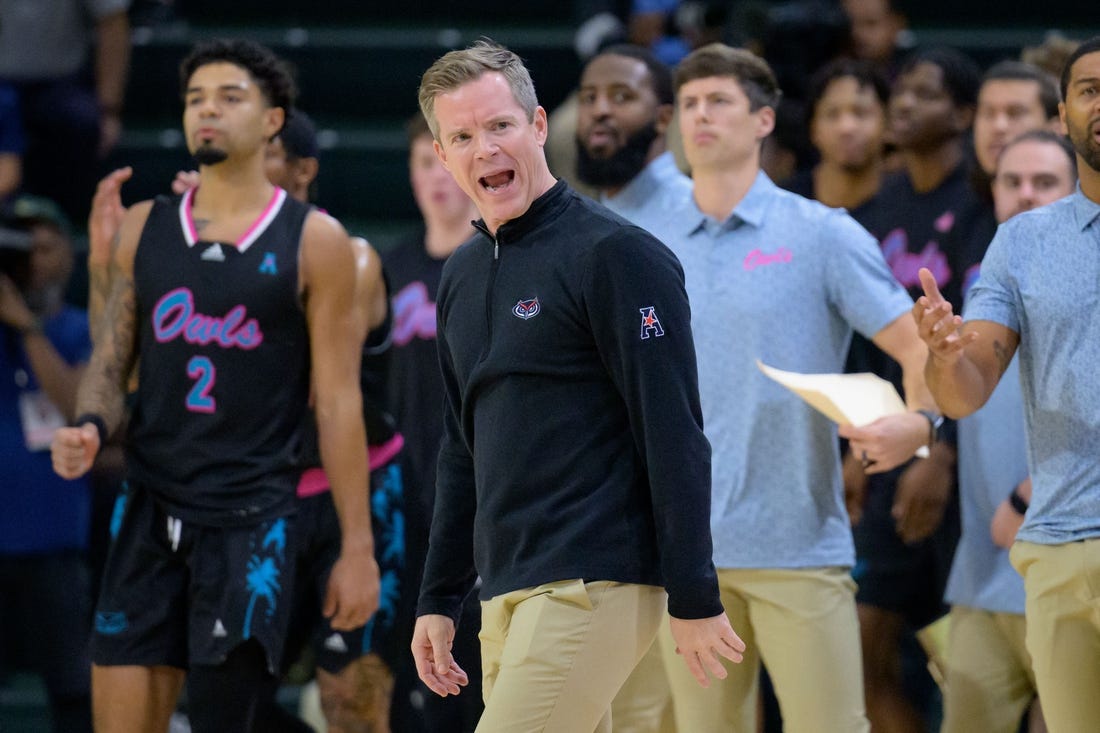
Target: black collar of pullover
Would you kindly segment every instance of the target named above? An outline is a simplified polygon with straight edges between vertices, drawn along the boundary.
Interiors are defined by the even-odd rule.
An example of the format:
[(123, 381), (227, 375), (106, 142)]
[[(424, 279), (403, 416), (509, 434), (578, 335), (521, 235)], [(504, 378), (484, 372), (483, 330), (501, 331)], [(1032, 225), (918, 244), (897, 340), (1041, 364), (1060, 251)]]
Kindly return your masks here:
[(559, 179), (551, 188), (537, 198), (523, 214), (502, 224), (498, 229), (495, 237), (490, 233), (482, 219), (471, 222), (476, 228), (497, 243), (515, 242), (548, 220), (553, 220), (559, 212), (565, 208), (571, 198), (571, 190), (564, 179)]

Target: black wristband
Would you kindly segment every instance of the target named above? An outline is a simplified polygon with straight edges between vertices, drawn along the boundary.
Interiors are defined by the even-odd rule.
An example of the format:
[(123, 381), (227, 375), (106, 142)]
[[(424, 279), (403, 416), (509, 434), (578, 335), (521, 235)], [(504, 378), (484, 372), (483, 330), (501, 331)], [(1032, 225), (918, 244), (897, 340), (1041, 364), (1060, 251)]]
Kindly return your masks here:
[(96, 427), (101, 447), (106, 444), (108, 436), (108, 430), (104, 419), (99, 415), (92, 413), (85, 413), (76, 418), (72, 424), (75, 427), (80, 427), (86, 424), (90, 423)]
[(1025, 514), (1029, 507), (1029, 502), (1023, 499), (1018, 493), (1016, 488), (1013, 488), (1009, 495), (1008, 500), (1013, 510), (1021, 516)]

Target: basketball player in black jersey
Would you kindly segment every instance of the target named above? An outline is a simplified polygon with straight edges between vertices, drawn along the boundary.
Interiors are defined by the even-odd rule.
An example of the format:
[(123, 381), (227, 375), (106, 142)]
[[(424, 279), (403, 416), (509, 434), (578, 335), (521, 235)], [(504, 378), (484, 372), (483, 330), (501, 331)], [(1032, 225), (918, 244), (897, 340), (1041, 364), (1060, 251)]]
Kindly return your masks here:
[(366, 493), (368, 467), (358, 370), (365, 323), (357, 299), (357, 249), (337, 221), (292, 199), (265, 178), (264, 149), (282, 126), (293, 97), (293, 84), (277, 59), (263, 47), (243, 41), (201, 43), (182, 64), (185, 138), (200, 164), (200, 187), (182, 196), (137, 204), (126, 213), (113, 246), (109, 293), (93, 356), (79, 393), (76, 427), (58, 430), (53, 447), (55, 469), (66, 478), (85, 473), (110, 430), (120, 424), (127, 374), (139, 363), (139, 385), (127, 442), (128, 504), (112, 523), (114, 542), (106, 568), (93, 643), (93, 702), (97, 731), (164, 731), (186, 668), (191, 722), (195, 732), (249, 730), (267, 682), (280, 664), (295, 570), (295, 494), (302, 467), (298, 459), (310, 389), (314, 395), (319, 448), (339, 517), (342, 545), (329, 579), (324, 611), (336, 630), (362, 626), (378, 605), (379, 581)]
[[(283, 671), (311, 634), (322, 707), (330, 733), (360, 730), (381, 733), (388, 731), (394, 684), (394, 669), (407, 642), (408, 611), (401, 603), (407, 599), (404, 481), (400, 457), (405, 439), (396, 429), (384, 393), (389, 376), (393, 321), (380, 256), (363, 238), (354, 237), (359, 262), (357, 307), (362, 308), (367, 332), (362, 358), (361, 383), (371, 471), (372, 523), (382, 588), (379, 609), (366, 625), (350, 631), (337, 631), (321, 614), (321, 603), (330, 568), (340, 552), (340, 532), (328, 483), (316, 451), (316, 433), (311, 419), (303, 465), (308, 466), (298, 484), (301, 553)], [(319, 148), (315, 125), (305, 113), (295, 109), (278, 135), (267, 146), (264, 163), (268, 179), (295, 200), (309, 203), (319, 170)], [(98, 184), (89, 223), (90, 316), (93, 322), (101, 320), (108, 281), (105, 259), (126, 210), (121, 201), (121, 187), (133, 174), (128, 166), (112, 172)], [(311, 728), (285, 710), (275, 699), (280, 678), (272, 677), (269, 698), (259, 708), (254, 730), (266, 733), (307, 733)], [(172, 190), (179, 195), (199, 186), (199, 172), (181, 170), (172, 183)]]
[[(288, 640), (288, 653), (296, 654), (308, 638), (312, 637), (322, 708), (330, 733), (389, 733), (391, 701), (394, 687), (394, 667), (407, 645), (410, 629), (395, 634), (403, 578), (405, 546), (402, 474), (399, 457), (404, 441), (385, 406), (392, 324), (387, 285), (379, 254), (363, 238), (354, 237), (360, 260), (357, 306), (362, 310), (367, 332), (363, 349), (360, 379), (369, 447), (370, 489), (376, 560), (380, 567), (381, 587), (379, 609), (364, 626), (342, 632), (321, 616), (324, 583), (338, 554), (341, 538), (328, 481), (316, 451), (315, 430), (307, 431), (306, 470), (298, 484), (301, 560)], [(308, 202), (319, 168), (319, 151), (315, 127), (306, 114), (295, 110), (283, 129), (267, 148), (266, 167), (268, 178), (297, 201)], [(272, 694), (254, 729), (257, 733), (288, 733), (309, 728), (299, 721), (288, 720)]]

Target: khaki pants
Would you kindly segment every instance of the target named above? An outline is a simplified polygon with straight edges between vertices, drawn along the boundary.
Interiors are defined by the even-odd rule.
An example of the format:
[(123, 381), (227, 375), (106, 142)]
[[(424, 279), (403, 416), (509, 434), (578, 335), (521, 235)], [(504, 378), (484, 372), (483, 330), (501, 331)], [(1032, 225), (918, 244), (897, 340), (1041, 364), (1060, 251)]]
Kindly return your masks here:
[[(660, 645), (656, 640), (626, 681), (612, 702), (613, 733), (677, 733), (673, 716), (671, 691)], [(669, 633), (666, 613), (659, 633)]]
[(762, 659), (767, 666), (781, 707), (785, 733), (862, 733), (870, 729), (865, 715), (859, 630), (854, 598), (855, 584), (843, 568), (793, 569), (718, 569), (721, 600), (732, 625), (747, 646), (741, 665), (724, 662), (729, 674), (725, 680), (711, 679), (710, 688), (701, 688), (675, 650), (669, 633), (659, 635), (672, 689), (677, 728), (684, 733), (717, 731), (739, 733), (752, 733), (756, 730), (759, 669)]
[(1032, 659), (1034, 672), (1047, 725), (1052, 733), (1094, 733), (1100, 729), (1100, 538), (1057, 545), (1042, 545), (1019, 541), (1010, 550), (1010, 561), (1024, 579), (1026, 594), (1026, 645)]
[(652, 643), (664, 616), (667, 600), (664, 590), (653, 586), (573, 580), (557, 582), (497, 596), (482, 604), (481, 641), (485, 710), (477, 728), (477, 733), (581, 733), (610, 731), (612, 699)]
[(1023, 615), (995, 612), (955, 605), (951, 611), (944, 698), (944, 721), (940, 733), (968, 733), (972, 731), (987, 733), (1015, 733), (1019, 728), (1020, 720), (1037, 693), (1030, 658), (1025, 647), (1026, 622)]

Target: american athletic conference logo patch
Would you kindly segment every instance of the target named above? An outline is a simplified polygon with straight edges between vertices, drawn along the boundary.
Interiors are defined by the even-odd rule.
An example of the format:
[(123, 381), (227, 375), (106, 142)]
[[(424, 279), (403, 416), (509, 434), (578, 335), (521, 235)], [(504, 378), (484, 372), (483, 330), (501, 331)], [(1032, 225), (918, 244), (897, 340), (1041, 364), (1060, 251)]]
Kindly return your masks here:
[(513, 315), (523, 320), (527, 320), (532, 318), (539, 314), (541, 310), (541, 306), (537, 297), (528, 299), (518, 301), (512, 310)]
[(660, 337), (665, 334), (664, 330), (655, 312), (655, 307), (651, 306), (647, 306), (639, 309), (642, 316), (640, 337), (643, 341), (651, 336)]

